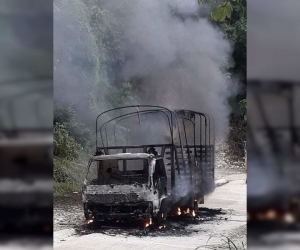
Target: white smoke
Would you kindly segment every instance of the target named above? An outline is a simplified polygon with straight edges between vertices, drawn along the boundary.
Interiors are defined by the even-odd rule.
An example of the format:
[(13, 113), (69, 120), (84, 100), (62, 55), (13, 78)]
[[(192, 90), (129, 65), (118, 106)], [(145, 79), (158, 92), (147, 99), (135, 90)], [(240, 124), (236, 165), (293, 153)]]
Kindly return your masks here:
[(182, 1), (159, 0), (147, 1), (112, 1), (103, 5), (119, 24), (122, 41), (120, 50), (126, 59), (120, 73), (125, 82), (134, 79), (142, 79), (138, 82), (139, 90), (139, 96), (144, 104), (152, 104), (165, 106), (169, 108), (186, 108), (210, 114), (215, 120), (217, 136), (225, 137), (228, 131), (228, 118), (230, 110), (227, 100), (236, 90), (236, 86), (233, 80), (226, 75), (226, 71), (231, 62), (232, 47), (229, 41), (225, 39), (224, 34), (207, 19), (194, 16), (199, 12), (200, 6), (194, 0)]
[[(231, 111), (227, 99), (237, 91), (236, 82), (226, 74), (231, 63), (232, 46), (220, 29), (211, 23), (210, 19), (199, 17), (208, 12), (208, 6), (199, 5), (196, 0), (181, 1), (177, 0), (133, 0), (95, 1), (93, 6), (89, 1), (85, 7), (80, 0), (72, 1), (66, 1), (56, 0), (54, 9), (55, 87), (55, 98), (61, 102), (69, 104), (75, 103), (78, 115), (86, 120), (93, 120), (96, 115), (86, 109), (91, 88), (97, 89), (92, 93), (99, 99), (98, 106), (105, 110), (109, 105), (103, 101), (103, 96), (108, 95), (111, 87), (129, 81), (134, 83), (136, 94), (139, 98), (139, 104), (149, 104), (165, 106), (169, 108), (180, 109), (184, 108), (207, 113), (211, 115), (215, 122), (216, 136), (225, 138), (229, 129), (228, 118)], [(90, 35), (88, 26), (89, 20), (80, 16), (86, 12), (87, 5), (89, 13), (97, 13), (90, 19), (97, 20), (93, 25), (99, 27), (99, 33)], [(86, 66), (92, 63), (94, 55), (99, 52), (101, 54), (96, 67), (103, 72), (96, 77), (92, 77), (94, 73), (92, 69), (88, 70)], [(103, 38), (103, 49), (98, 43), (98, 48), (93, 49), (95, 45), (94, 40), (95, 36)], [(94, 88), (97, 84), (104, 85), (100, 88)], [(79, 58), (82, 62), (78, 63)], [(106, 75), (108, 79), (106, 84)]]

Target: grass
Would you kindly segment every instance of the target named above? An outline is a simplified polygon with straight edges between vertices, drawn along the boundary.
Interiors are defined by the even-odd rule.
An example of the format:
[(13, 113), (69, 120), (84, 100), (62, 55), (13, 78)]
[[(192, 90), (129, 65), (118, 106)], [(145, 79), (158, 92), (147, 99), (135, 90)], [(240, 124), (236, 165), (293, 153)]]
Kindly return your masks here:
[(54, 188), (53, 193), (54, 197), (62, 196), (70, 194), (76, 191), (78, 191), (78, 186), (75, 185), (75, 184), (68, 182), (60, 183), (62, 182), (54, 182)]
[(195, 249), (196, 250), (204, 249), (211, 250), (227, 249), (229, 250), (246, 250), (246, 248), (243, 242), (242, 241), (241, 245), (238, 245), (232, 241), (229, 237), (225, 236), (223, 236), (222, 235), (221, 240), (224, 244), (218, 246), (216, 245), (208, 245), (209, 242), (212, 237), (213, 239), (212, 235), (207, 241), (206, 245), (205, 245), (203, 249), (203, 246), (200, 246)]

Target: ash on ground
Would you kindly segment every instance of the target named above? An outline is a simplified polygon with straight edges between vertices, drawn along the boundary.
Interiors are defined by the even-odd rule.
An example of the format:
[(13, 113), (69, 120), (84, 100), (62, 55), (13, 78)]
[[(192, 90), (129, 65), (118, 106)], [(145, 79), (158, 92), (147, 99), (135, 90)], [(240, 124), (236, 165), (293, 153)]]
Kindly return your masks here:
[(201, 224), (207, 221), (218, 220), (227, 220), (226, 212), (221, 209), (211, 209), (202, 207), (204, 208), (200, 208), (198, 214), (194, 217), (190, 215), (170, 216), (164, 224), (158, 227), (158, 226), (151, 225), (147, 227), (144, 226), (143, 222), (138, 222), (127, 224), (129, 223), (116, 222), (107, 224), (103, 224), (99, 225), (98, 223), (84, 224), (79, 225), (75, 227), (77, 234), (82, 235), (90, 234), (95, 233), (100, 233), (112, 236), (120, 235), (127, 236), (153, 236), (151, 237), (160, 236), (184, 236), (189, 235), (195, 233), (201, 232), (201, 229), (197, 229), (193, 228), (193, 225)]
[(75, 229), (78, 235), (83, 235), (95, 233), (100, 233), (112, 236), (118, 235), (129, 236), (129, 235), (136, 236), (184, 236), (202, 231), (200, 229), (196, 229), (192, 226), (210, 221), (214, 221), (227, 220), (230, 213), (230, 211), (225, 211), (221, 209), (212, 209), (204, 207), (199, 208), (198, 214), (194, 217), (190, 215), (170, 216), (164, 225), (159, 228), (152, 225), (145, 227), (143, 222), (127, 223), (117, 222), (106, 224), (93, 223), (87, 224), (84, 218), (81, 199), (81, 195), (77, 194), (73, 194), (65, 197), (56, 197), (54, 200), (54, 231), (70, 228), (71, 227)]

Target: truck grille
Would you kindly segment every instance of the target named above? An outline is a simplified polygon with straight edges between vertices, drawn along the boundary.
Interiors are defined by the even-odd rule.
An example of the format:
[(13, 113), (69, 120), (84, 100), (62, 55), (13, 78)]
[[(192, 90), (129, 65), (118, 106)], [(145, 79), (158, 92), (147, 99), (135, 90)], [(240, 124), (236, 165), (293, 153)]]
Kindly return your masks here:
[(139, 195), (134, 193), (130, 193), (128, 194), (87, 194), (86, 196), (88, 201), (91, 202), (99, 203), (104, 204), (124, 203), (126, 203), (134, 202), (138, 201)]

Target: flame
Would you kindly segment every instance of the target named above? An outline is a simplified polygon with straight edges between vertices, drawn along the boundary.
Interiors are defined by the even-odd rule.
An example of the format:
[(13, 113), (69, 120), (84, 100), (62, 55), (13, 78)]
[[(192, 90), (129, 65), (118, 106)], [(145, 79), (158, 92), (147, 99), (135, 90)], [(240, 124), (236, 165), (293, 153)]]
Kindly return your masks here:
[(161, 225), (160, 224), (159, 229), (165, 228), (167, 226), (163, 225)]
[(93, 223), (93, 219), (89, 219), (91, 220), (87, 220), (87, 224), (89, 224)]
[(277, 214), (275, 210), (270, 210), (268, 211), (267, 211), (266, 215), (265, 215), (267, 219), (272, 220), (277, 218)]
[(163, 219), (164, 214), (162, 212), (161, 216)]
[(86, 223), (86, 224), (90, 224), (93, 223), (94, 219), (94, 216), (92, 216), (91, 219), (87, 220)]
[(190, 214), (190, 209), (188, 207), (187, 210), (182, 210), (183, 214)]
[(177, 212), (178, 217), (180, 214), (181, 216), (181, 211), (180, 207), (178, 207)]
[(260, 220), (276, 220), (278, 217), (278, 215), (276, 211), (271, 209), (272, 210), (265, 211), (267, 212), (262, 212), (257, 214), (257, 218)]
[(152, 218), (148, 218), (150, 219), (146, 221), (145, 227), (150, 227), (148, 226), (152, 225)]
[(287, 213), (286, 215), (285, 213), (284, 219), (285, 223), (291, 223), (295, 222), (295, 218), (291, 213)]
[(185, 210), (183, 210), (179, 207), (178, 206), (176, 214), (179, 216), (182, 214), (186, 214), (191, 215), (194, 217), (196, 216), (195, 210), (190, 210), (192, 209), (188, 208)]

